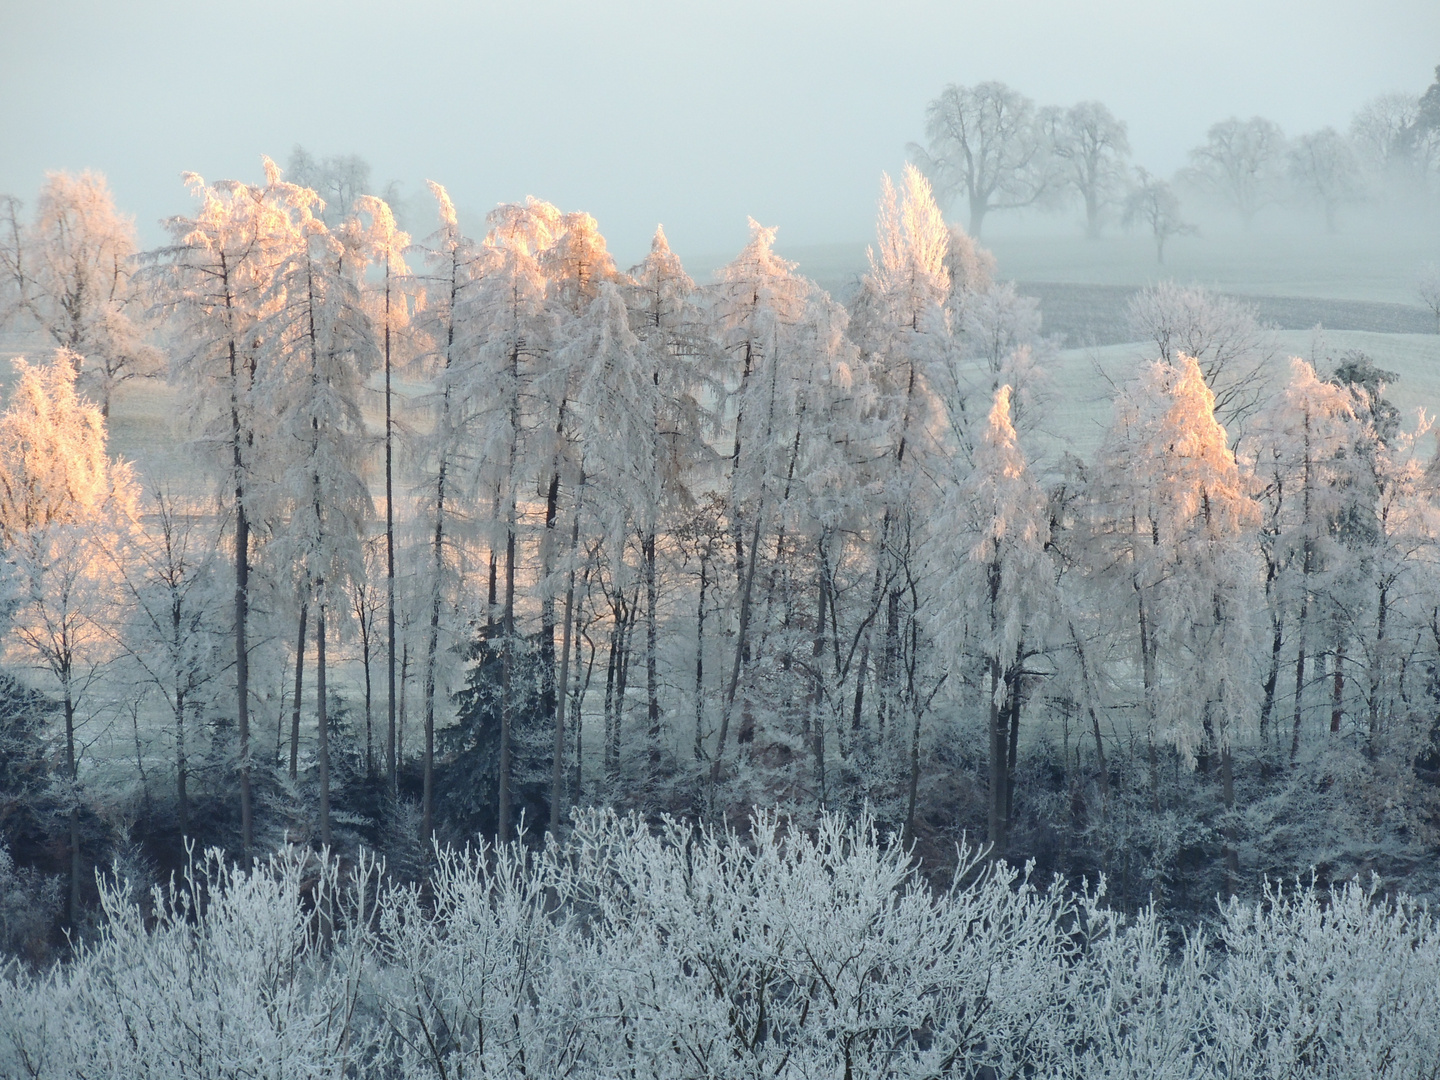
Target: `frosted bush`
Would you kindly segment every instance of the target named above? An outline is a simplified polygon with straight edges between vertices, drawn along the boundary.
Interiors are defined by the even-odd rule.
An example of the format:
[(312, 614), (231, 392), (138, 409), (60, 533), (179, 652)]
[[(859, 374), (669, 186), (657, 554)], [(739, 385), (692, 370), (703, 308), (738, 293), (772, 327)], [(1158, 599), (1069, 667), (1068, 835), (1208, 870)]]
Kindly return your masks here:
[(654, 830), (637, 819), (597, 812), (577, 818), (568, 839), (532, 851), (517, 845), (436, 851), (426, 885), (393, 883), (369, 860), (350, 868), (290, 847), (245, 873), (210, 851), (171, 888), (151, 891), (152, 918), (122, 883), (102, 881), (103, 933), (64, 964), (30, 974), (13, 965), (0, 976), (0, 1075), (22, 1077), (128, 1076), (185, 1077), (841, 1077), (1026, 1076), (1112, 1078), (1430, 1076), (1440, 1055), (1440, 949), (1428, 911), (1351, 884), (1328, 893), (1271, 888), (1257, 906), (1231, 901), (1213, 931), (1174, 935), (1151, 908), (1128, 921), (1104, 906), (1102, 889), (1071, 891), (962, 849), (953, 883), (936, 891), (917, 875), (900, 843), (878, 837), (872, 822), (826, 817), (809, 833), (761, 813), (745, 838), (666, 821)]

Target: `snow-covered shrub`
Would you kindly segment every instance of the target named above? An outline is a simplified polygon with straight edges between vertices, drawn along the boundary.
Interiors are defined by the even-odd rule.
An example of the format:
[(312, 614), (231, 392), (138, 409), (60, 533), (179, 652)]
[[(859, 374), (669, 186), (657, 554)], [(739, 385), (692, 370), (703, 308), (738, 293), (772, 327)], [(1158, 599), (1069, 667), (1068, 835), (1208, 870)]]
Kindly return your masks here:
[(576, 818), (568, 839), (531, 851), (518, 845), (436, 850), (426, 884), (387, 883), (378, 865), (364, 860), (350, 870), (292, 847), (244, 872), (211, 851), (167, 890), (153, 890), (153, 923), (123, 884), (103, 882), (104, 932), (65, 963), (34, 975), (13, 966), (0, 973), (0, 1075), (12, 1077), (616, 1077), (842, 1077), (1027, 1076), (1167, 1080), (1196, 1077), (1430, 1077), (1440, 1056), (1440, 938), (1426, 909), (1352, 884), (1333, 891), (1270, 888), (1257, 906), (1231, 900), (1214, 929), (1175, 934), (1151, 906), (1129, 920), (1104, 906), (1103, 891), (1038, 886), (1025, 874), (963, 848), (952, 885), (936, 891), (917, 874), (904, 846), (878, 836), (872, 821), (825, 817), (810, 831), (758, 814), (747, 836), (596, 811)]

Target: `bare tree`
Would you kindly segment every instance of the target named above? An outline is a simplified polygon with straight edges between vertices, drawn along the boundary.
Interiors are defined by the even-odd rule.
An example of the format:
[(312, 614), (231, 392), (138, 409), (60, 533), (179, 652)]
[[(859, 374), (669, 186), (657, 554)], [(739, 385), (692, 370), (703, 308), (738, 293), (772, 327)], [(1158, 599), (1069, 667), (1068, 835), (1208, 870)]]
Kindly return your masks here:
[(1121, 222), (1128, 228), (1140, 223), (1148, 228), (1155, 242), (1158, 263), (1163, 265), (1165, 244), (1172, 236), (1196, 234), (1196, 228), (1181, 218), (1179, 200), (1169, 183), (1151, 175), (1142, 168), (1137, 168), (1137, 185), (1127, 197)]
[(1087, 237), (1099, 237), (1106, 210), (1122, 196), (1126, 187), (1126, 160), (1130, 153), (1125, 122), (1116, 119), (1102, 102), (1091, 101), (1081, 103), (1063, 111), (1057, 108), (1042, 110), (1041, 121), (1049, 137), (1049, 150), (1055, 160), (1057, 182), (1073, 190), (1085, 204)]
[(1336, 213), (1343, 204), (1359, 201), (1363, 191), (1358, 160), (1349, 141), (1329, 126), (1318, 131), (1299, 136), (1288, 153), (1287, 169), (1290, 180), (1297, 193), (1311, 201), (1319, 202), (1324, 210), (1327, 232), (1336, 233)]
[(1424, 268), (1417, 286), (1417, 295), (1421, 302), (1436, 317), (1436, 332), (1440, 334), (1440, 265), (1431, 262)]
[(1279, 196), (1285, 149), (1285, 138), (1280, 128), (1271, 121), (1257, 116), (1245, 121), (1233, 117), (1215, 124), (1208, 131), (1206, 143), (1190, 151), (1192, 166), (1187, 175), (1197, 186), (1231, 205), (1237, 212), (1246, 228), (1250, 227), (1257, 212)]
[(979, 238), (988, 212), (1032, 206), (1052, 185), (1053, 178), (1046, 165), (1045, 142), (1032, 100), (1000, 82), (990, 81), (967, 87), (950, 84), (927, 107), (927, 147), (911, 144), (909, 152), (930, 181), (942, 204), (962, 193), (968, 201), (970, 235)]

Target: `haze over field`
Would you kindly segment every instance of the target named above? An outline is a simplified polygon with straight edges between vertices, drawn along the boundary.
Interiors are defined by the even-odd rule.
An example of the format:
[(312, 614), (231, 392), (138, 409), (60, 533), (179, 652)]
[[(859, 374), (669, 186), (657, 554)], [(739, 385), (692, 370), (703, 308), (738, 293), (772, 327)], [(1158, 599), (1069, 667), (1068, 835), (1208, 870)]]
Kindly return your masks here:
[(1363, 102), (1385, 92), (1421, 90), (1429, 82), (1440, 28), (1440, 7), (1425, 0), (1226, 0), (1157, 4), (1145, 0), (871, 3), (806, 0), (680, 6), (655, 0), (611, 4), (561, 0), (522, 4), (433, 0), (408, 5), (257, 2), (249, 4), (59, 0), (0, 5), (0, 190), (31, 199), (47, 169), (100, 169), (149, 246), (160, 238), (157, 222), (187, 205), (178, 174), (191, 169), (210, 179), (255, 176), (261, 152), (282, 162), (297, 142), (322, 155), (358, 153), (372, 163), (377, 183), (396, 180), (414, 197), (428, 178), (444, 183), (473, 223), (499, 202), (534, 196), (596, 216), (623, 266), (640, 260), (658, 221), (682, 254), (733, 253), (745, 242), (747, 215), (780, 229), (781, 246), (868, 241), (880, 172), (898, 173), (907, 142), (924, 140), (924, 108), (944, 84), (1002, 80), (1046, 105), (1101, 100), (1127, 124), (1135, 162), (1168, 177), (1217, 119), (1263, 114), (1291, 133), (1345, 124)]

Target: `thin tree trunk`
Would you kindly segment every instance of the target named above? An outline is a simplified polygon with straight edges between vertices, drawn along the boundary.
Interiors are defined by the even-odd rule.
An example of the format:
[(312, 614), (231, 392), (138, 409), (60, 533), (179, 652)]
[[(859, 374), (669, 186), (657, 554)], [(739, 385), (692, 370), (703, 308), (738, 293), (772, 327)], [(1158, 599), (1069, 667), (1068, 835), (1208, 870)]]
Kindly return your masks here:
[(715, 792), (720, 777), (728, 731), (748, 641), (752, 594), (762, 513), (758, 511), (753, 527), (750, 550), (743, 580), (735, 656), (725, 694), (715, 756), (710, 773), (711, 807), (713, 813)]
[(175, 700), (176, 736), (176, 783), (178, 822), (182, 838), (189, 834), (188, 822), (189, 803), (188, 798), (188, 768), (186, 752), (184, 714), (185, 706), (185, 691), (177, 687)]
[(366, 740), (365, 764), (367, 777), (374, 777), (373, 746), (373, 706), (371, 662), (371, 648), (370, 627), (366, 622), (366, 612), (359, 612), (362, 650), (362, 662), (364, 689)]
[(434, 741), (434, 726), (439, 627), (442, 596), (445, 464), (442, 460), (437, 483), (437, 513), (433, 541), (432, 579), (430, 614), (427, 638), (423, 689), (424, 733), (422, 803), (422, 822), (423, 842), (428, 845), (433, 837)]
[(505, 594), (503, 624), (501, 727), (500, 731), (497, 834), (500, 841), (508, 841), (511, 831), (511, 771), (513, 715), (514, 621), (515, 563), (515, 511), (512, 503), (507, 524), (505, 563)]
[(302, 601), (298, 625), (290, 744), (289, 751), (289, 776), (292, 781), (296, 780), (297, 776), (303, 678), (303, 664), (304, 660), (308, 610), (308, 597)]
[(385, 420), (386, 582), (387, 586), (386, 620), (387, 624), (387, 713), (386, 760), (388, 787), (393, 797), (398, 791), (396, 669), (396, 640), (393, 458), (392, 376), (391, 297), (391, 276), (387, 260), (385, 306), (384, 356)]
[(1341, 728), (1344, 708), (1344, 695), (1345, 683), (1344, 666), (1346, 654), (1346, 648), (1343, 641), (1337, 645), (1333, 655), (1333, 674), (1330, 730), (1331, 734), (1338, 734)]
[(1003, 679), (999, 657), (993, 655), (987, 659), (987, 672), (989, 684), (989, 698), (987, 714), (989, 737), (989, 766), (988, 837), (991, 843), (991, 858), (999, 858), (1004, 852), (1006, 842), (1004, 812), (1006, 801), (1006, 729), (1004, 712), (1001, 706)]
[(658, 696), (657, 621), (658, 591), (656, 577), (656, 537), (653, 529), (647, 532), (642, 542), (642, 557), (644, 564), (644, 582), (646, 593), (646, 679), (647, 701), (647, 743), (650, 786), (653, 792), (660, 780), (662, 751), (661, 740), (661, 718)]
[(1072, 643), (1080, 666), (1082, 690), (1085, 696), (1086, 709), (1091, 723), (1097, 758), (1098, 780), (1101, 792), (1102, 807), (1108, 814), (1109, 786), (1108, 767), (1106, 761), (1102, 734), (1095, 705), (1095, 698), (1086, 655), (1072, 621), (1068, 625)]
[(700, 556), (700, 574), (695, 667), (695, 724), (693, 754), (696, 761), (704, 759), (704, 645), (706, 612), (705, 607), (708, 584), (708, 561), (703, 551)]
[[(825, 763), (825, 740), (822, 704), (824, 695), (824, 684), (821, 672), (824, 652), (829, 582), (823, 540), (819, 551), (821, 570), (818, 579), (817, 614), (811, 654), (811, 676), (807, 717), (811, 727), (812, 749), (818, 794), (818, 806), (823, 811), (827, 802)], [(913, 839), (913, 817), (918, 778), (918, 741), (912, 747), (912, 773), (909, 809), (907, 813), (907, 838)], [(917, 741), (918, 737), (918, 719), (917, 715)]]
[[(237, 725), (239, 748), (241, 799), (241, 835), (242, 859), (248, 860), (253, 844), (253, 819), (249, 758), (248, 663), (247, 627), (248, 619), (248, 572), (249, 528), (243, 502), (243, 486), (237, 479), (236, 492), (235, 590), (235, 626)], [(235, 449), (237, 469), (239, 464), (239, 446)]]
[(568, 698), (575, 589), (575, 576), (574, 559), (578, 546), (580, 507), (577, 499), (574, 513), (570, 551), (570, 566), (568, 572), (563, 620), (561, 661), (558, 692), (555, 697), (555, 726), (552, 775), (550, 826), (552, 832), (558, 834), (563, 802), (563, 768), (565, 744), (565, 712), (568, 707)]
[(1300, 746), (1304, 687), (1305, 683), (1306, 651), (1305, 632), (1308, 621), (1308, 604), (1309, 598), (1307, 593), (1302, 601), (1300, 616), (1300, 636), (1295, 664), (1294, 697), (1292, 739), (1290, 758), (1293, 765), (1297, 757)]
[(1023, 643), (1017, 645), (1015, 662), (1006, 679), (1007, 688), (1008, 740), (1006, 762), (1006, 798), (1005, 817), (1007, 836), (1013, 822), (1013, 802), (1018, 751), (1018, 738), (1023, 702), (1021, 681), (1023, 666)]
[(628, 677), (632, 652), (631, 644), (634, 627), (638, 618), (638, 588), (636, 595), (624, 605), (626, 614), (619, 638), (619, 650), (616, 659), (615, 709), (612, 733), (611, 759), (614, 764), (614, 775), (611, 787), (612, 792), (618, 792), (620, 773), (620, 746), (623, 734), (626, 701), (628, 689)]
[[(1228, 820), (1224, 830), (1225, 842), (1223, 854), (1225, 864), (1226, 886), (1227, 897), (1234, 897), (1238, 887), (1239, 868), (1234, 823)], [(1232, 753), (1227, 737), (1220, 749), (1220, 757), (1222, 788), (1222, 797), (1227, 814), (1233, 812), (1235, 800)]]
[[(245, 500), (245, 468), (242, 449), (245, 442), (240, 413), (240, 364), (234, 337), (227, 342), (230, 380), (231, 441), (236, 523), (234, 543), (234, 637), (236, 676), (236, 708), (241, 790), (241, 834), (242, 860), (248, 861), (252, 847), (253, 828), (249, 755), (248, 672), (247, 623), (248, 619), (249, 526)], [(227, 312), (232, 305), (227, 263), (221, 254), (221, 272)]]
[[(330, 800), (330, 773), (327, 689), (326, 638), (326, 605), (323, 598), (318, 601), (316, 631), (317, 662), (316, 666), (318, 763), (320, 791), (320, 822), (322, 847), (327, 848), (331, 845)], [(317, 582), (317, 592), (322, 594), (326, 583), (322, 580)]]
[(1259, 720), (1259, 732), (1261, 744), (1268, 744), (1269, 726), (1274, 709), (1283, 645), (1283, 620), (1278, 616), (1272, 619), (1272, 643), (1270, 663), (1266, 679), (1263, 685), (1263, 697)]
[(1374, 651), (1370, 674), (1370, 687), (1368, 709), (1368, 731), (1371, 751), (1378, 733), (1380, 696), (1384, 669), (1384, 650), (1386, 637), (1388, 606), (1388, 584), (1381, 584), (1379, 592), (1377, 611), (1377, 627)]
[[(592, 640), (588, 664), (585, 670), (585, 677), (574, 689), (571, 706), (571, 727), (574, 733), (575, 759), (572, 799), (575, 804), (580, 804), (583, 792), (583, 702), (593, 675), (595, 656), (595, 648)], [(589, 636), (577, 633), (575, 640), (575, 652), (574, 663), (578, 675), (581, 664), (582, 640)]]
[(69, 813), (70, 880), (66, 916), (67, 927), (74, 927), (78, 919), (80, 904), (81, 870), (80, 822), (78, 800), (78, 760), (76, 752), (75, 725), (75, 708), (68, 674), (64, 678), (63, 714), (65, 727), (67, 776), (72, 786), (71, 798), (76, 800)]
[(613, 734), (616, 724), (614, 693), (624, 625), (622, 607), (615, 612), (612, 624), (607, 659), (602, 736), (603, 741), (602, 752), (603, 771), (607, 788), (613, 791), (618, 779), (618, 735)]

